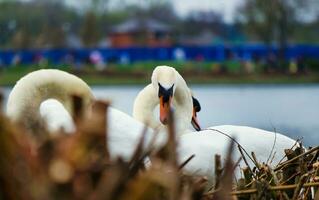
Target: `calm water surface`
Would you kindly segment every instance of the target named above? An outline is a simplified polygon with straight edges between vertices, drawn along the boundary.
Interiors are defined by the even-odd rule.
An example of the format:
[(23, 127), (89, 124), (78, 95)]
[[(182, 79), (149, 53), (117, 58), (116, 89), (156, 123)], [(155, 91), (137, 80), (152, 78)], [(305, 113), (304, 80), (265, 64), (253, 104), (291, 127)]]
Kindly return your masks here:
[[(203, 109), (199, 114), (199, 119), (203, 128), (204, 127), (227, 124), (251, 126), (268, 130), (275, 130), (296, 139), (302, 137), (305, 145), (319, 145), (319, 84), (313, 85), (220, 85), (192, 85), (191, 87), (195, 95), (199, 100)], [(127, 113), (131, 114), (134, 99), (143, 86), (102, 86), (100, 87), (93, 87), (94, 94), (100, 98), (106, 98), (111, 100), (113, 106)], [(7, 96), (11, 88), (5, 88), (5, 93)]]

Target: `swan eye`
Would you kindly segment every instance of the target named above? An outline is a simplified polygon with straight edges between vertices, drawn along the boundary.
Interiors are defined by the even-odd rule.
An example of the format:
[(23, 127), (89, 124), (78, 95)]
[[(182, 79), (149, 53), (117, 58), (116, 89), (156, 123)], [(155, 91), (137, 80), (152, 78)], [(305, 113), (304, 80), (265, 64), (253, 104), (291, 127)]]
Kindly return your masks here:
[(193, 107), (196, 112), (200, 112), (201, 108), (200, 104), (198, 100), (192, 96), (193, 102)]
[(163, 102), (168, 102), (171, 96), (172, 97), (173, 95), (173, 91), (174, 83), (169, 89), (165, 89), (159, 82), (158, 84), (159, 86), (158, 97), (163, 97)]

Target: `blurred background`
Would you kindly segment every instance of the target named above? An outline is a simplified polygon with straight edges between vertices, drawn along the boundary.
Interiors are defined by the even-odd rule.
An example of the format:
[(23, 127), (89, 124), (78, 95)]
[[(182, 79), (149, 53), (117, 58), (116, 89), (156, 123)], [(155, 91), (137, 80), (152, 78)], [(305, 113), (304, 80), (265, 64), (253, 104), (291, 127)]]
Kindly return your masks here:
[(203, 109), (199, 116), (203, 127), (225, 124), (247, 125), (282, 132), (296, 138), (303, 138), (306, 145), (314, 145), (319, 136), (316, 132), (319, 127), (319, 0), (218, 0), (214, 1), (208, 0), (90, 0), (0, 0), (0, 83), (3, 87), (6, 95), (10, 92), (12, 86), (23, 75), (33, 70), (41, 68), (58, 68), (69, 71), (79, 76), (92, 85), (96, 96), (112, 99), (114, 106), (130, 114), (136, 93), (150, 82), (150, 74), (156, 65), (169, 65), (177, 68), (192, 88), (202, 105)]

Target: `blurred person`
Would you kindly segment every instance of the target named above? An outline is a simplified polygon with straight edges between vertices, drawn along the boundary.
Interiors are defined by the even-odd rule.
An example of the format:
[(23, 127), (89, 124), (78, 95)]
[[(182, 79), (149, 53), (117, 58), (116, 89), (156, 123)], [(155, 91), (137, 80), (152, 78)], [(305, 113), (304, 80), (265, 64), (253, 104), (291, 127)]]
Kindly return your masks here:
[(291, 59), (289, 63), (289, 73), (292, 74), (296, 74), (298, 70), (297, 65), (296, 59)]
[(128, 65), (130, 62), (130, 58), (128, 54), (126, 53), (122, 53), (120, 56), (120, 60), (119, 60), (121, 65)]
[(66, 54), (63, 58), (63, 63), (64, 63), (70, 66), (74, 66), (75, 62), (75, 58), (74, 53), (75, 52), (71, 51), (67, 53)]
[(90, 63), (94, 65), (94, 67), (98, 70), (104, 70), (106, 68), (106, 64), (105, 64), (102, 54), (97, 50), (95, 50), (91, 52), (89, 57)]
[(22, 59), (20, 53), (16, 53), (13, 57), (12, 60), (11, 65), (16, 66), (20, 64), (21, 64)]
[(255, 67), (254, 63), (250, 60), (243, 60), (242, 64), (244, 71), (244, 73), (249, 74), (250, 74), (254, 73), (255, 69)]
[(178, 47), (174, 49), (173, 54), (174, 60), (181, 62), (182, 62), (186, 60), (186, 56), (185, 53), (183, 49), (179, 47)]
[(39, 66), (43, 68), (48, 66), (48, 59), (44, 56), (42, 52), (38, 52), (38, 54), (37, 52), (33, 58), (33, 63), (34, 63)]
[(246, 52), (243, 57), (241, 64), (242, 68), (244, 73), (248, 74), (252, 74), (255, 70), (255, 66), (253, 62), (252, 63), (252, 58), (251, 54)]

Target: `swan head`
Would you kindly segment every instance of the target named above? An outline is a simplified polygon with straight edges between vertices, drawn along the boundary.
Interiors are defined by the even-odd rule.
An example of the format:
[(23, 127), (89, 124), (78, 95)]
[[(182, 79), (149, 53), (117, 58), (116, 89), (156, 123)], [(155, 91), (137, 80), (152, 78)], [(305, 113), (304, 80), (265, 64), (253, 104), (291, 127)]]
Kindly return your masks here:
[(176, 87), (176, 82), (177, 78), (176, 71), (174, 68), (166, 66), (159, 66), (154, 69), (152, 76), (152, 84), (156, 91), (159, 99), (160, 115), (160, 120), (163, 125), (167, 124), (168, 120), (168, 114), (171, 108), (172, 104), (172, 99), (174, 95)]
[(193, 107), (192, 122), (191, 120), (192, 126), (196, 129), (194, 130), (201, 131), (201, 128), (199, 124), (197, 116), (197, 112), (200, 112), (201, 108), (199, 101), (193, 96), (192, 97), (193, 103)]

